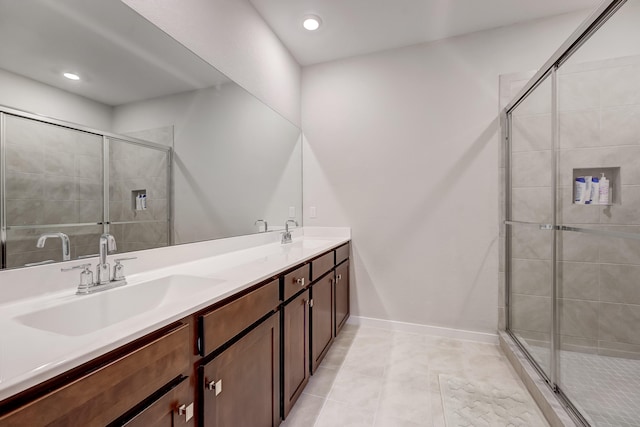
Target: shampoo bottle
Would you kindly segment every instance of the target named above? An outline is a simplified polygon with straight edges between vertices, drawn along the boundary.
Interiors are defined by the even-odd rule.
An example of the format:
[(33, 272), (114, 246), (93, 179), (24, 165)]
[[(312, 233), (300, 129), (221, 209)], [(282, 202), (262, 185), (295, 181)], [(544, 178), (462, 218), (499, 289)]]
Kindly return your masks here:
[(602, 176), (599, 181), (599, 204), (606, 205), (610, 204), (610, 197), (609, 181), (602, 172)]
[(599, 182), (599, 178), (594, 176), (592, 179), (591, 190), (591, 204), (600, 204), (599, 199), (599, 187), (600, 183)]
[(590, 204), (591, 202), (592, 186), (592, 176), (586, 176), (584, 177), (585, 183), (584, 199), (583, 202), (585, 204)]
[(574, 202), (577, 204), (584, 204), (584, 195), (586, 187), (586, 185), (584, 177), (578, 177), (575, 181)]

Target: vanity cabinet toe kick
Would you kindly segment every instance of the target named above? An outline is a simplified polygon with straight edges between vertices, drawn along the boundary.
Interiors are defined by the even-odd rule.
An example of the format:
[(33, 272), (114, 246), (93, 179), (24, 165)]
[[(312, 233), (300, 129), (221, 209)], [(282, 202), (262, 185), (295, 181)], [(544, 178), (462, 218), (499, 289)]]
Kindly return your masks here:
[(349, 315), (348, 261), (349, 242), (265, 281), (69, 371), (0, 402), (0, 427), (68, 426), (73, 425), (91, 426), (197, 427), (278, 426), (290, 411)]

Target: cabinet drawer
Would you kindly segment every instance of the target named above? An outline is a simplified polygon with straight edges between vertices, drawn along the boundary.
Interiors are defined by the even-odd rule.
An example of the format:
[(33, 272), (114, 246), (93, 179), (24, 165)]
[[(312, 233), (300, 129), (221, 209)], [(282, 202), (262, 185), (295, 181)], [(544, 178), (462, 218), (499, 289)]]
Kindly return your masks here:
[[(193, 416), (194, 401), (189, 384), (189, 380), (186, 376), (180, 383), (165, 393), (133, 418), (121, 425), (128, 427), (190, 427), (195, 425), (195, 419)], [(186, 412), (188, 410), (188, 415), (179, 413), (179, 409), (183, 404)]]
[(312, 273), (312, 281), (316, 280), (329, 271), (334, 267), (334, 254), (332, 250), (328, 253), (323, 255), (317, 258), (312, 261), (311, 275)]
[(279, 292), (278, 281), (277, 279), (236, 300), (200, 317), (201, 356), (206, 356), (270, 312), (276, 309), (279, 303)]
[(336, 256), (336, 265), (340, 263), (349, 258), (350, 248), (350, 243), (348, 243), (344, 245), (339, 247), (335, 250)]
[(107, 425), (170, 382), (188, 369), (190, 364), (190, 337), (188, 325), (182, 325), (146, 345), (113, 361), (82, 377), (0, 418), (0, 423), (3, 427), (40, 425), (59, 426), (82, 425), (83, 427)]
[(309, 276), (310, 278), (309, 264), (306, 264), (289, 273), (284, 276), (284, 286), (283, 295), (285, 301), (293, 296), (301, 290), (305, 288), (309, 285)]

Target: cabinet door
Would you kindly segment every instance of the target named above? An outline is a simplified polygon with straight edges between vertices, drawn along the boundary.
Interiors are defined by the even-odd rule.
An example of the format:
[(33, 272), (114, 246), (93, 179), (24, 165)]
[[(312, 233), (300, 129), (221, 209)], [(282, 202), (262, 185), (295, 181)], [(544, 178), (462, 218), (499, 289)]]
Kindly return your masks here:
[(311, 312), (311, 338), (312, 342), (311, 349), (311, 363), (312, 371), (314, 373), (332, 343), (334, 335), (334, 323), (335, 319), (334, 312), (334, 273), (332, 272), (323, 277), (311, 286), (311, 292), (312, 301)]
[(336, 330), (335, 332), (337, 336), (349, 317), (350, 311), (349, 271), (349, 262), (347, 261), (336, 268), (335, 297)]
[(280, 375), (279, 314), (276, 313), (200, 369), (200, 373), (202, 381), (203, 425), (209, 427), (237, 427), (241, 426), (264, 427), (274, 427), (280, 424), (280, 396), (279, 379)]
[(309, 380), (309, 291), (308, 289), (283, 307), (283, 412), (283, 416), (286, 417)]

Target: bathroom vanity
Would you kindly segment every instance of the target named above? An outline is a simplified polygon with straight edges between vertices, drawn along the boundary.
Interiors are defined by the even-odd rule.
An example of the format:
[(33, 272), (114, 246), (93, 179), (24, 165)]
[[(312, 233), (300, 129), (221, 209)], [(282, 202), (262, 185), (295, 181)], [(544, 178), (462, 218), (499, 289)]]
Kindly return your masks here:
[[(93, 426), (115, 425), (144, 426), (276, 426), (288, 413), (349, 316), (349, 237), (318, 239), (303, 237), (288, 245), (271, 244), (153, 271), (124, 287), (86, 296), (52, 294), (35, 302), (22, 302), (3, 306), (1, 323), (9, 335), (24, 334), (24, 339), (42, 339), (41, 346), (26, 345), (2, 351), (13, 353), (1, 360), (3, 369), (17, 369), (0, 382), (0, 426), (74, 425)], [(135, 299), (134, 289), (146, 290), (150, 286), (164, 290), (163, 300), (148, 312), (113, 323), (76, 327), (54, 320), (40, 324), (36, 323), (61, 307), (68, 312), (93, 299), (102, 301), (105, 294), (120, 292), (129, 300)], [(58, 358), (56, 351), (33, 356), (29, 350), (57, 346), (67, 346), (65, 357)], [(101, 349), (114, 347), (100, 355)], [(26, 361), (16, 362), (23, 355)]]

